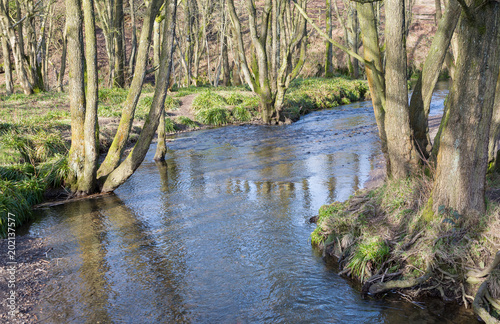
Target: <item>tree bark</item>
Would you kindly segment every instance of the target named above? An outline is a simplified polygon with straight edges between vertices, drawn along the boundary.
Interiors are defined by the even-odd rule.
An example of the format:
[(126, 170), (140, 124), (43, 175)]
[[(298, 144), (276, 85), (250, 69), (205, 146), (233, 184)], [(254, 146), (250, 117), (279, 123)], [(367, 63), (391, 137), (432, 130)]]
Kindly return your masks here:
[(452, 0), (446, 9), (443, 19), (440, 20), (437, 30), (426, 58), (422, 72), (416, 84), (411, 98), (410, 107), (410, 121), (414, 134), (415, 144), (422, 158), (427, 160), (432, 149), (429, 135), (428, 122), (428, 118), (433, 91), (437, 82), (443, 63), (448, 52), (452, 37), (460, 16), (461, 8), (457, 1)]
[(124, 65), (125, 58), (123, 48), (124, 50), (123, 36), (124, 38), (124, 23), (123, 4), (123, 0), (115, 0), (115, 6), (114, 13), (115, 15), (113, 20), (114, 24), (114, 42), (115, 64), (115, 69), (114, 83), (113, 81), (115, 87), (123, 88), (125, 86)]
[(404, 179), (413, 172), (418, 163), (418, 155), (414, 146), (412, 138), (413, 134), (410, 128), (410, 122), (408, 106), (408, 94), (406, 72), (407, 63), (406, 52), (405, 9), (405, 0), (386, 0), (386, 71), (385, 75), (386, 81), (386, 104), (385, 127), (387, 138), (389, 162), (388, 176), (397, 179)]
[(495, 95), (495, 99), (492, 118), (490, 134), (488, 150), (488, 171), (491, 172), (496, 171), (500, 171), (500, 165), (499, 161), (500, 157), (499, 149), (500, 143), (499, 144), (500, 138), (500, 75), (499, 75), (496, 88)]
[(443, 118), (439, 150), (437, 156), (437, 166), (434, 187), (432, 193), (432, 203), (436, 213), (440, 205), (451, 208), (469, 219), (473, 219), (485, 211), (485, 178), (488, 162), (488, 139), (490, 135), (490, 125), (495, 97), (495, 89), (499, 73), (500, 47), (500, 4), (492, 2), (480, 3), (470, 0), (466, 2), (473, 16), (471, 20), (462, 15), (457, 31), (458, 48), (456, 70), (454, 82), (447, 101), (448, 109), (447, 113)]

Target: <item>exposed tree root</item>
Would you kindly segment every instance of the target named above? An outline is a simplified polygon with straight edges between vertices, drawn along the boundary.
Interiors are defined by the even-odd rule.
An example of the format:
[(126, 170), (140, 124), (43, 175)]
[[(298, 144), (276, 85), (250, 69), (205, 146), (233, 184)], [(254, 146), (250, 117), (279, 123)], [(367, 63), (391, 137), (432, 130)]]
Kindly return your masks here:
[(474, 299), (473, 306), (474, 312), (487, 324), (496, 324), (500, 323), (500, 321), (493, 317), (485, 307), (488, 307), (488, 303), (485, 296), (487, 291), (487, 281), (484, 281), (479, 288), (477, 293)]
[(427, 281), (431, 276), (431, 272), (427, 271), (423, 276), (416, 278), (411, 278), (403, 280), (393, 280), (386, 282), (379, 282), (374, 284), (370, 286), (369, 291), (370, 294), (377, 294), (388, 291), (394, 289), (399, 289), (410, 288), (421, 284)]
[(484, 277), (490, 274), (493, 269), (499, 264), (500, 264), (500, 249), (496, 254), (496, 255), (492, 263), (486, 268), (480, 271), (476, 270), (472, 270), (467, 273), (468, 278), (469, 277), (473, 277), (478, 278)]

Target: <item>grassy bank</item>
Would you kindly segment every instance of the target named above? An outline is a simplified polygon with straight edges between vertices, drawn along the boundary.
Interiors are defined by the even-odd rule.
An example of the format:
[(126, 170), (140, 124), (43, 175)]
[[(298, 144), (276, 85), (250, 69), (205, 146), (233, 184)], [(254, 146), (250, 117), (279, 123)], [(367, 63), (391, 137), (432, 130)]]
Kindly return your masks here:
[[(431, 190), (431, 181), (425, 176), (416, 179), (398, 182), (390, 182), (375, 190), (359, 192), (347, 201), (321, 207), (318, 218), (317, 227), (311, 236), (311, 242), (327, 255), (337, 258), (341, 274), (355, 278), (363, 284), (363, 292), (375, 294), (397, 289), (404, 291), (404, 295), (414, 299), (423, 296), (433, 296), (469, 306), (474, 303), (474, 309), (487, 309), (492, 317), (500, 318), (500, 310), (494, 305), (500, 305), (499, 270), (486, 271), (490, 265), (496, 266), (495, 256), (500, 257), (497, 252), (500, 245), (500, 206), (495, 199), (489, 199), (487, 213), (473, 220), (467, 220), (455, 211), (443, 207), (439, 208), (439, 214), (431, 217), (425, 207)], [(500, 190), (498, 175), (492, 175), (490, 179), (490, 194)], [(483, 282), (488, 289), (488, 294), (476, 295)]]
[[(18, 226), (29, 220), (32, 206), (43, 201), (46, 192), (50, 189), (58, 189), (64, 193), (64, 180), (68, 172), (67, 155), (71, 140), (69, 102), (67, 93), (46, 92), (29, 96), (19, 93), (1, 97), (0, 120), (0, 211), (0, 236), (5, 236), (7, 212), (14, 214)], [(191, 87), (175, 90), (166, 98), (166, 133), (173, 133), (180, 130), (197, 128), (204, 125), (222, 125), (245, 122), (259, 122), (258, 99), (248, 88), (242, 87)], [(328, 108), (363, 99), (368, 87), (364, 81), (352, 81), (344, 78), (312, 79), (296, 80), (292, 85), (285, 99), (285, 113), (289, 118), (294, 119), (313, 110)], [(118, 125), (122, 107), (121, 103), (126, 99), (127, 89), (99, 89), (99, 101), (98, 112), (100, 128), (100, 152), (105, 153), (111, 144)], [(130, 143), (134, 142), (138, 135), (151, 105), (153, 88), (148, 85), (140, 98), (136, 111), (136, 117), (130, 137)], [(189, 108), (181, 108), (182, 101), (190, 95), (195, 98)]]

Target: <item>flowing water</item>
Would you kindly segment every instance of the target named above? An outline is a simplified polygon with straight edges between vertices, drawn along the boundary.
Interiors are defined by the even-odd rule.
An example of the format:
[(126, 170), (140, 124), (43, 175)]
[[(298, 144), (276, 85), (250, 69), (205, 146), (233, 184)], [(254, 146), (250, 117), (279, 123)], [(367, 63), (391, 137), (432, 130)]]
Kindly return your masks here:
[[(292, 125), (280, 127), (252, 126), (236, 126), (191, 132), (175, 136), (169, 144), (166, 167), (152, 163), (155, 145), (151, 149), (144, 163), (131, 178), (111, 196), (92, 200), (74, 202), (40, 211), (40, 219), (29, 228), (31, 235), (48, 237), (53, 248), (48, 255), (57, 264), (56, 273), (45, 289), (38, 312), (42, 322), (57, 323), (377, 323), (469, 323), (475, 321), (473, 316), (454, 307), (435, 302), (412, 304), (395, 297), (386, 300), (361, 298), (360, 293), (310, 246), (309, 236), (316, 226), (306, 221), (324, 204), (346, 199), (356, 190), (362, 187), (381, 157), (371, 104), (364, 102), (310, 114)], [(434, 114), (442, 104), (446, 91), (435, 93)]]

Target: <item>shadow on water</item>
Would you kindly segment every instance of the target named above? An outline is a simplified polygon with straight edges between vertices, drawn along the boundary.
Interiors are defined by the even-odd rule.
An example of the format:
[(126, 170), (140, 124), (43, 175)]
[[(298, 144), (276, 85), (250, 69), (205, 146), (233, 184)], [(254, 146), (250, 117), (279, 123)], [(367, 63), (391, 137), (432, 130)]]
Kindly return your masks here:
[(475, 319), (469, 314), (429, 302), (423, 306), (411, 304), (395, 297), (388, 300), (363, 300), (351, 283), (337, 275), (334, 267), (323, 260), (311, 247), (308, 239), (315, 226), (306, 222), (323, 204), (346, 199), (363, 185), (381, 157), (370, 103), (359, 103), (332, 110), (313, 113), (292, 125), (281, 127), (239, 126), (200, 131), (174, 136), (164, 165), (153, 164), (154, 144), (142, 166), (113, 196), (68, 204), (43, 211), (45, 215), (29, 229), (31, 234), (48, 237), (53, 248), (49, 255), (58, 264), (55, 276), (49, 283), (38, 311), (39, 317), (55, 323), (175, 323), (397, 323), (406, 322), (417, 323), (470, 322)]

